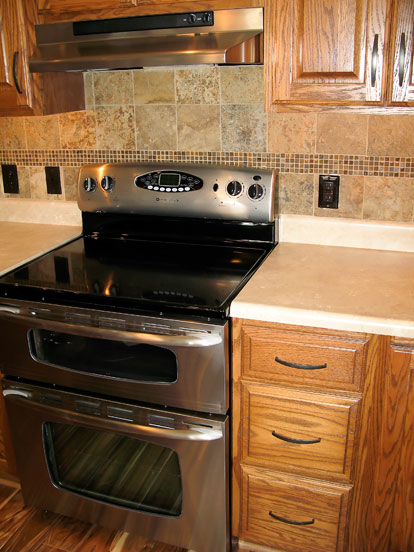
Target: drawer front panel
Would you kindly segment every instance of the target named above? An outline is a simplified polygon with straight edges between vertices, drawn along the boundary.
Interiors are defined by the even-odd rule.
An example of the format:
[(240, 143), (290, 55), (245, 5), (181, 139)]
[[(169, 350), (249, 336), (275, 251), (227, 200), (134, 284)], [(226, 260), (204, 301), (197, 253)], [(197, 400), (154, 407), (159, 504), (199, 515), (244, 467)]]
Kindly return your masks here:
[(242, 376), (249, 377), (263, 381), (270, 381), (288, 385), (309, 386), (324, 389), (334, 389), (354, 391), (361, 391), (362, 368), (365, 360), (368, 341), (349, 340), (319, 335), (290, 333), (266, 328), (256, 328), (249, 326), (244, 326), (242, 332)]
[(329, 485), (317, 485), (311, 482), (288, 477), (277, 474), (271, 476), (243, 470), (243, 493), (241, 538), (246, 541), (260, 544), (288, 552), (339, 552), (344, 550), (344, 538), (350, 488)]
[(351, 476), (354, 445), (355, 428), (359, 404), (359, 399), (335, 397), (327, 395), (285, 389), (256, 384), (242, 384), (243, 417), (245, 421), (243, 437), (243, 461), (268, 468), (291, 471), (308, 475), (349, 480)]

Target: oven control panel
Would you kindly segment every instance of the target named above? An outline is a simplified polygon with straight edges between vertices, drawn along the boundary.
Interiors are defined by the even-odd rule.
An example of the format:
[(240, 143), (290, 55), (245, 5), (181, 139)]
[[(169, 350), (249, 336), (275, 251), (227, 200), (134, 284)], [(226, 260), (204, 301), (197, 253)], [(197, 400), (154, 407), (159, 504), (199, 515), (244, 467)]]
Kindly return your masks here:
[(276, 189), (276, 181), (275, 172), (271, 170), (240, 167), (208, 165), (138, 164), (112, 164), (86, 165), (80, 168), (78, 187), (78, 205), (81, 210), (87, 212), (109, 212), (162, 216), (204, 218), (238, 221), (247, 221), (268, 223), (274, 221)]
[(203, 185), (203, 181), (200, 177), (181, 171), (175, 171), (159, 170), (136, 176), (134, 180), (136, 186), (148, 190), (152, 190), (153, 192), (178, 193), (189, 192), (201, 189)]

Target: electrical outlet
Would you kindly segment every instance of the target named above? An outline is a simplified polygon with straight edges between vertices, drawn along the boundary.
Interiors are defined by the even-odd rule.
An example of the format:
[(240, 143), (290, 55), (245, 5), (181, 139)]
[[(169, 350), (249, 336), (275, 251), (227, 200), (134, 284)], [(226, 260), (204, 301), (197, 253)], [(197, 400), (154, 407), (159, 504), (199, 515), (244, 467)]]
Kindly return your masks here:
[(19, 187), (17, 170), (17, 166), (14, 164), (1, 164), (2, 175), (3, 181), (3, 185), (4, 193), (19, 194)]
[(338, 209), (339, 197), (339, 193), (340, 175), (319, 175), (319, 186), (318, 207), (323, 208)]
[(62, 192), (60, 176), (60, 171), (59, 167), (51, 167), (45, 166), (46, 181), (47, 193), (50, 194), (61, 194)]

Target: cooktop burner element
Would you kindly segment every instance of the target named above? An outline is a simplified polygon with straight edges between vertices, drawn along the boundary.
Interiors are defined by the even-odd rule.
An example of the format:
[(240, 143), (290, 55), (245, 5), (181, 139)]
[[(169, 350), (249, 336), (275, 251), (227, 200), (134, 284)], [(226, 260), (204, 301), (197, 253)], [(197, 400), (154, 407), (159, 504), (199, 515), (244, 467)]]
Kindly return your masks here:
[(168, 312), (223, 318), (227, 317), (231, 301), (275, 245), (274, 204), (274, 174), (270, 171), (229, 167), (200, 166), (114, 165), (87, 165), (80, 170), (78, 188), (78, 203), (83, 212), (83, 236), (76, 240), (0, 278), (0, 296), (12, 298), (108, 309), (121, 309), (133, 312), (150, 311), (157, 314)]

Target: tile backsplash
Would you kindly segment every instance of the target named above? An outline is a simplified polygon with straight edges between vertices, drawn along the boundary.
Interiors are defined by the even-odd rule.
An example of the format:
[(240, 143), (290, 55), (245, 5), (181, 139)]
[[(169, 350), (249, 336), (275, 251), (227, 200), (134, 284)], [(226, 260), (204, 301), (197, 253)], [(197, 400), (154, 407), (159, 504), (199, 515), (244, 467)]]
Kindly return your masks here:
[[(197, 66), (105, 72), (84, 73), (86, 111), (39, 117), (0, 118), (0, 163), (17, 166), (20, 194), (6, 194), (1, 182), (0, 197), (76, 200), (76, 183), (78, 168), (84, 163), (151, 161), (229, 164), (275, 168), (279, 176), (279, 210), (283, 213), (389, 221), (414, 222), (414, 115), (376, 115), (333, 113), (291, 113), (265, 114), (263, 107), (263, 66)], [(341, 175), (339, 210), (317, 208), (318, 175), (330, 173)], [(48, 194), (45, 167), (59, 167), (62, 194)]]

